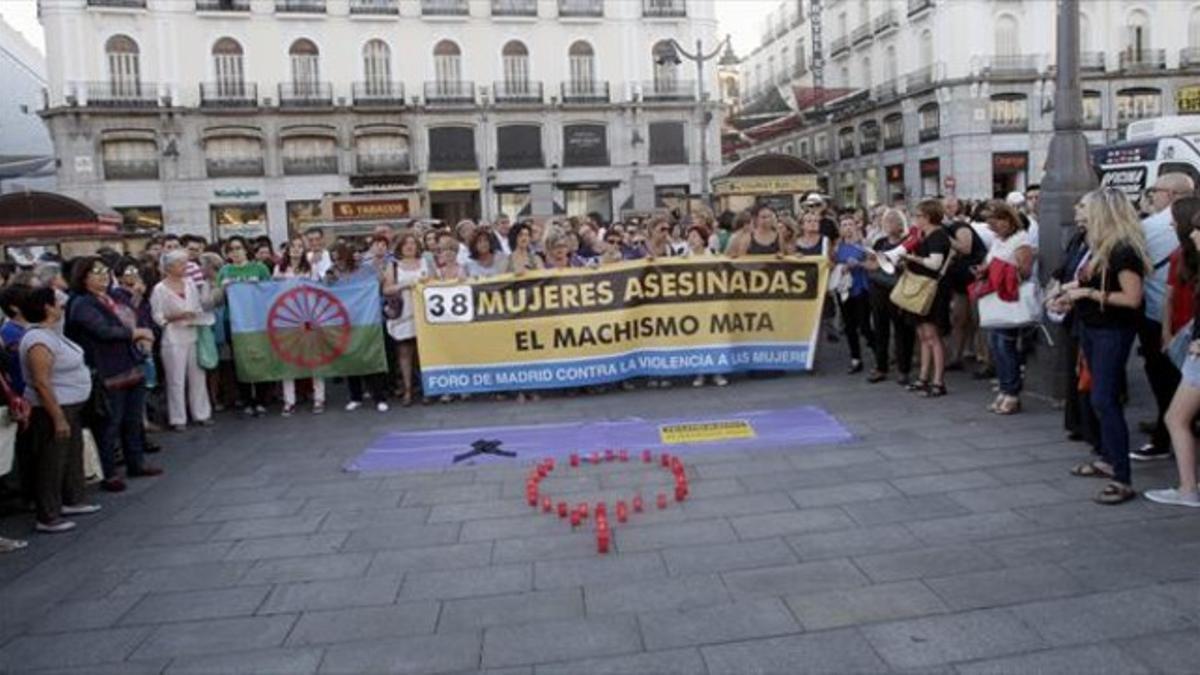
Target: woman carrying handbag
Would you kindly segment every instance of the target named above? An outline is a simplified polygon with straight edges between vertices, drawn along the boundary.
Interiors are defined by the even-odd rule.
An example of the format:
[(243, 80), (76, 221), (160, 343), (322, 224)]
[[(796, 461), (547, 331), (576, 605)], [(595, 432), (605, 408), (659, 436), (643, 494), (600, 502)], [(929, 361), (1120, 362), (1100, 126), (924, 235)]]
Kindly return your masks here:
[(918, 378), (906, 388), (928, 399), (947, 395), (944, 379), (945, 367), (945, 346), (941, 338), (950, 331), (950, 290), (943, 277), (952, 257), (950, 238), (942, 224), (944, 213), (941, 201), (934, 199), (925, 199), (916, 206), (914, 217), (921, 239), (912, 253), (903, 253), (901, 257), (906, 263), (905, 271), (890, 298), (903, 311), (910, 324), (914, 325), (920, 345), (920, 368)]

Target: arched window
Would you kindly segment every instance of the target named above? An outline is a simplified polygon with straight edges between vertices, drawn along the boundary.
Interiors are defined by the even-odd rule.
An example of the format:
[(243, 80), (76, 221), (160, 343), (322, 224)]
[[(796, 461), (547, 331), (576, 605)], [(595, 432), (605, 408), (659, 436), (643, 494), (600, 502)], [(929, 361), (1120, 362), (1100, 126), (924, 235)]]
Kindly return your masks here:
[(1126, 51), (1134, 55), (1133, 61), (1140, 62), (1147, 59), (1142, 58), (1144, 52), (1150, 49), (1152, 45), (1151, 38), (1150, 20), (1148, 15), (1145, 11), (1138, 9), (1129, 13), (1127, 23)]
[(1028, 104), (1027, 97), (1022, 94), (1000, 94), (992, 96), (990, 103), (990, 113), (992, 132), (1022, 132), (1028, 130)]
[(921, 35), (919, 39), (918, 50), (918, 67), (922, 69), (932, 68), (934, 55), (932, 31), (926, 30)]
[(243, 56), (243, 49), (239, 43), (231, 38), (225, 37), (218, 40), (212, 48), (213, 66), (218, 97), (241, 97), (245, 96)]
[(767, 81), (769, 85), (774, 85), (777, 81), (776, 61), (774, 56), (772, 55), (767, 58), (767, 67), (766, 71), (767, 75)]
[(791, 68), (790, 51), (788, 46), (784, 45), (781, 50), (780, 55), (780, 61), (781, 79), (786, 81), (792, 77)]
[(840, 69), (840, 77), (839, 86), (844, 87), (851, 87), (851, 81), (850, 70), (848, 66), (843, 65)]
[(293, 42), (289, 50), (291, 65), (293, 86), (297, 95), (304, 96), (314, 96), (318, 93), (320, 80), (319, 63), (319, 51), (316, 45), (309, 40), (301, 38)]
[(885, 51), (885, 59), (886, 77), (889, 82), (894, 82), (898, 79), (899, 67), (897, 53), (894, 45), (888, 45)]
[(1079, 38), (1080, 48), (1081, 52), (1087, 52), (1091, 51), (1092, 39), (1091, 32), (1091, 24), (1090, 19), (1087, 13), (1081, 12), (1079, 19), (1080, 33)]
[(872, 68), (872, 63), (870, 58), (862, 58), (861, 65), (862, 89), (872, 89), (874, 82)]
[(1116, 96), (1116, 104), (1118, 125), (1123, 127), (1132, 121), (1162, 116), (1162, 95), (1160, 90), (1152, 88), (1132, 88), (1119, 91)]
[(440, 85), (457, 85), (461, 80), (461, 50), (455, 42), (448, 40), (439, 41), (434, 49), (435, 80)]
[(570, 79), (571, 86), (580, 91), (590, 91), (595, 80), (595, 65), (594, 50), (588, 42), (580, 40), (572, 43), (568, 50)]
[(1189, 17), (1188, 32), (1188, 48), (1191, 50), (1200, 50), (1200, 6), (1193, 9)]
[(993, 29), (994, 33), (994, 53), (1001, 57), (1011, 57), (1020, 53), (1019, 34), (1019, 26), (1016, 18), (1009, 14), (1002, 14), (996, 18)]
[(505, 44), (502, 49), (502, 56), (505, 86), (510, 92), (520, 94), (528, 94), (530, 89), (529, 54), (526, 45), (519, 41), (513, 40)]
[(665, 92), (672, 92), (677, 88), (679, 64), (679, 58), (670, 42), (664, 40), (656, 43), (651, 50), (654, 63), (654, 85), (656, 91)]
[(390, 48), (383, 40), (373, 39), (365, 43), (362, 51), (363, 59), (363, 69), (365, 86), (368, 95), (385, 95), (389, 93), (391, 79), (390, 70)]
[(124, 35), (116, 35), (109, 38), (105, 45), (105, 49), (108, 65), (111, 88), (113, 96), (140, 96), (140, 73), (139, 50), (137, 43), (129, 37)]
[(919, 123), (918, 132), (919, 142), (925, 142), (938, 139), (940, 133), (940, 110), (937, 103), (929, 103), (919, 108), (918, 113)]

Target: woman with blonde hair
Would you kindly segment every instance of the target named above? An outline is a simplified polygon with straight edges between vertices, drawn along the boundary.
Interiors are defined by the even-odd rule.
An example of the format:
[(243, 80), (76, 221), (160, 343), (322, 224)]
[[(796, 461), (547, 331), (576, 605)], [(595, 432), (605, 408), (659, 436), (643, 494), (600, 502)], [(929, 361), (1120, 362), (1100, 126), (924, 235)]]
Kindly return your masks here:
[(1129, 452), (1129, 433), (1120, 398), (1120, 384), (1136, 332), (1144, 296), (1144, 275), (1153, 267), (1148, 258), (1146, 241), (1136, 213), (1124, 193), (1114, 188), (1100, 188), (1082, 197), (1080, 215), (1086, 227), (1090, 257), (1080, 270), (1076, 280), (1064, 285), (1062, 292), (1052, 303), (1057, 310), (1074, 309), (1081, 329), (1080, 344), (1091, 379), (1090, 402), (1098, 417), (1102, 459), (1076, 466), (1071, 473), (1076, 476), (1105, 478), (1109, 481), (1094, 499), (1097, 503), (1112, 505), (1123, 503), (1137, 496), (1132, 486)]

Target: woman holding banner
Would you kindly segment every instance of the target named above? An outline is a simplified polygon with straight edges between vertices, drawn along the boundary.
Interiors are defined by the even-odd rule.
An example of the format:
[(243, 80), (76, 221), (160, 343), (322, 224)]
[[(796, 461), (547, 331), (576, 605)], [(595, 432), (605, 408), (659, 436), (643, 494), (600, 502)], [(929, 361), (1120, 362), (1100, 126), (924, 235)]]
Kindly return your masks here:
[(529, 225), (522, 221), (511, 228), (508, 235), (511, 253), (508, 259), (507, 272), (519, 275), (532, 270), (542, 269), (543, 265), (540, 256), (533, 250), (533, 234)]
[(396, 247), (395, 287), (399, 289), (400, 310), (398, 316), (389, 319), (386, 325), (388, 333), (397, 344), (397, 361), (401, 376), (403, 390), (402, 407), (408, 407), (413, 403), (413, 378), (415, 351), (415, 329), (413, 288), (431, 275), (422, 254), (419, 238), (411, 232), (401, 235)]
[(197, 327), (211, 318), (204, 306), (201, 290), (187, 275), (188, 255), (187, 250), (177, 249), (164, 254), (162, 261), (163, 277), (151, 293), (151, 308), (154, 321), (164, 329), (161, 348), (168, 403), (170, 425), (176, 432), (186, 428), (189, 408), (194, 422), (204, 426), (212, 425), (210, 403), (204, 370), (200, 367), (197, 357)]
[[(302, 236), (294, 236), (289, 241), (285, 255), (281, 256), (280, 260), (274, 271), (273, 277), (278, 280), (298, 279), (315, 280), (313, 270), (306, 254), (306, 245)], [(289, 417), (295, 412), (296, 398), (296, 383), (294, 379), (285, 379), (282, 383), (284, 405), (282, 413), (283, 417)], [(313, 414), (320, 414), (324, 412), (325, 398), (325, 384), (323, 378), (312, 377), (313, 397)]]
[(777, 221), (777, 215), (773, 208), (765, 204), (758, 206), (753, 216), (754, 223), (751, 227), (738, 231), (733, 237), (726, 252), (727, 257), (734, 258), (749, 255), (780, 254), (784, 252), (784, 248)]
[[(382, 285), (379, 273), (373, 266), (360, 264), (353, 250), (348, 244), (340, 243), (334, 246), (332, 253), (333, 264), (326, 274), (325, 282), (330, 284), (364, 282), (374, 281), (378, 285)], [(376, 409), (382, 413), (387, 412), (389, 407), (386, 401), (386, 387), (380, 374), (373, 374), (362, 376), (348, 376), (347, 381), (351, 400), (345, 406), (346, 411), (351, 412), (360, 408), (364, 399), (364, 388), (368, 390), (372, 399), (376, 402)]]
[(481, 227), (473, 233), (468, 243), (469, 253), (469, 258), (465, 266), (467, 274), (470, 278), (487, 278), (496, 276), (505, 272), (508, 264), (507, 257), (502, 253), (495, 250), (491, 232)]

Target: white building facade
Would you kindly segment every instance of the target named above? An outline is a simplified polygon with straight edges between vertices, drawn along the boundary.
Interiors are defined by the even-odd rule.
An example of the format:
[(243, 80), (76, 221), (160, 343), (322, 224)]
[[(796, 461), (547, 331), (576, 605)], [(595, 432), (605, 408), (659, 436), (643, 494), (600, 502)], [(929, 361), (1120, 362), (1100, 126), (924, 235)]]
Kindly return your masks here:
[[(738, 150), (742, 156), (771, 151), (793, 154), (812, 161), (825, 173), (828, 189), (846, 203), (865, 205), (950, 191), (969, 199), (997, 196), (1040, 182), (1053, 129), (1055, 73), (1056, 3), (1036, 0), (822, 0), (821, 5), (824, 87), (849, 89), (851, 93), (828, 107), (829, 114), (807, 109), (803, 123)], [(1116, 142), (1130, 121), (1167, 115), (1200, 112), (1200, 1), (1081, 0), (1081, 68), (1083, 76), (1085, 131), (1092, 145)], [(773, 83), (778, 87), (812, 84), (811, 66), (797, 79)], [(813, 16), (796, 30), (811, 37)], [(756, 78), (743, 67), (743, 78)]]
[(53, 149), (48, 131), (38, 115), (43, 99), (43, 91), (47, 84), (45, 60), (41, 53), (16, 30), (0, 19), (0, 91), (5, 92), (0, 104), (0, 192), (23, 190), (53, 190), (54, 182)]
[(336, 213), (456, 219), (552, 213), (618, 215), (622, 209), (653, 208), (657, 196), (701, 193), (700, 155), (706, 154), (714, 172), (720, 162), (718, 120), (702, 123), (721, 109), (708, 101), (716, 86), (715, 67), (707, 67), (703, 103), (692, 63), (672, 63), (670, 42), (716, 44), (712, 0), (41, 0), (49, 74), (46, 118), (61, 165), (58, 184), (64, 193), (117, 208), (131, 222), (160, 223), (168, 231), (222, 238), (231, 234), (268, 234), (277, 241), (315, 220), (330, 220), (328, 195), (343, 195), (352, 206), (334, 205)]

